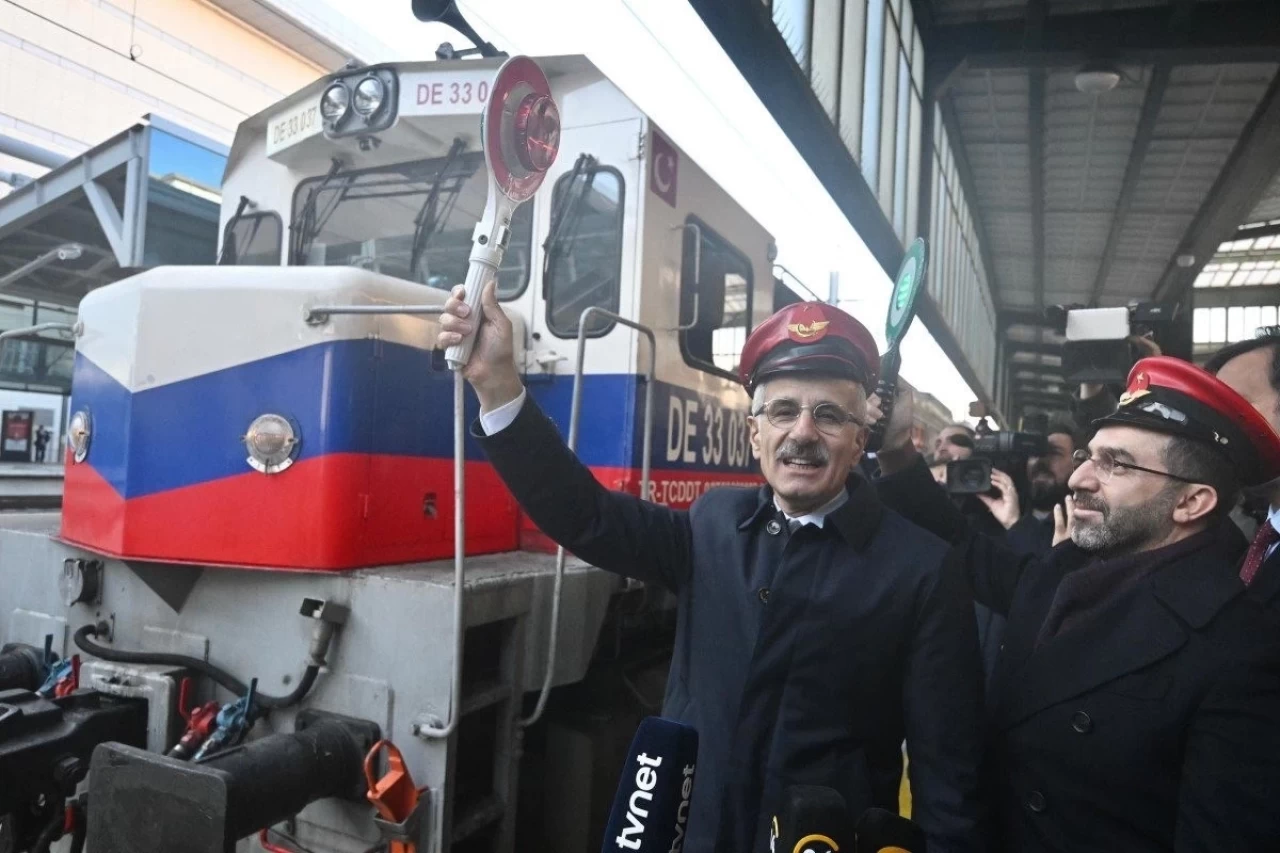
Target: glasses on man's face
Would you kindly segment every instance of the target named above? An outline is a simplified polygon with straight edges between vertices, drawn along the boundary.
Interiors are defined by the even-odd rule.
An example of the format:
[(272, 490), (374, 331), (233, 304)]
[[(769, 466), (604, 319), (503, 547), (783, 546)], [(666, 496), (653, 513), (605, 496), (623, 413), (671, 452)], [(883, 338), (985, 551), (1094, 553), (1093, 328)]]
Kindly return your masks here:
[(1075, 467), (1078, 468), (1087, 462), (1092, 462), (1097, 479), (1102, 483), (1108, 483), (1117, 472), (1135, 471), (1147, 473), (1165, 477), (1186, 483), (1192, 483), (1197, 482), (1169, 472), (1147, 468), (1130, 463), (1118, 461), (1109, 450), (1099, 450), (1096, 455), (1091, 455), (1089, 450), (1082, 449), (1074, 452), (1072, 457)]
[(763, 414), (770, 424), (776, 428), (785, 430), (794, 427), (799, 420), (802, 412), (808, 410), (817, 429), (827, 435), (839, 435), (848, 423), (862, 426), (862, 421), (837, 404), (829, 402), (821, 402), (812, 406), (806, 406), (789, 399), (781, 398), (768, 401), (754, 415)]

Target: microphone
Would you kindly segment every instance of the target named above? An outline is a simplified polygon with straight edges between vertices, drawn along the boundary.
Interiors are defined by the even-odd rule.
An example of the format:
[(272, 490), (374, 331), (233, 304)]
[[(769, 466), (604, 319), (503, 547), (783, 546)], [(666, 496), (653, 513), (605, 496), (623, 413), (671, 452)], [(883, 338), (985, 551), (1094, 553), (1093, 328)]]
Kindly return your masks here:
[(843, 797), (833, 789), (826, 787), (797, 785), (786, 788), (781, 806), (773, 818), (770, 848), (771, 853), (836, 853), (853, 851), (853, 835), (850, 831), (848, 815)]
[(697, 755), (698, 733), (691, 727), (660, 717), (648, 717), (642, 721), (634, 737), (624, 766), (603, 841), (602, 853), (621, 853), (625, 851), (644, 853), (680, 853), (685, 837)]
[(919, 826), (910, 820), (887, 810), (878, 808), (872, 808), (864, 812), (856, 825), (857, 853), (925, 853), (927, 843), (925, 834)]

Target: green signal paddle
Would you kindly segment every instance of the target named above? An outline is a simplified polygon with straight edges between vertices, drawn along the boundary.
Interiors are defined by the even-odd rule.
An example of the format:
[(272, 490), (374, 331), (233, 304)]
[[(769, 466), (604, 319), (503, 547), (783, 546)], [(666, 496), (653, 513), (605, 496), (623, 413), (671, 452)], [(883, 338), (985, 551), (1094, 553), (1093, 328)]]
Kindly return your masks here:
[(916, 314), (916, 306), (925, 278), (928, 255), (927, 244), (923, 238), (916, 238), (908, 249), (898, 272), (890, 299), (886, 322), (887, 349), (881, 360), (881, 371), (876, 391), (883, 415), (871, 430), (866, 450), (874, 452), (880, 449), (892, 412), (897, 390), (897, 382), (901, 361), (900, 346)]

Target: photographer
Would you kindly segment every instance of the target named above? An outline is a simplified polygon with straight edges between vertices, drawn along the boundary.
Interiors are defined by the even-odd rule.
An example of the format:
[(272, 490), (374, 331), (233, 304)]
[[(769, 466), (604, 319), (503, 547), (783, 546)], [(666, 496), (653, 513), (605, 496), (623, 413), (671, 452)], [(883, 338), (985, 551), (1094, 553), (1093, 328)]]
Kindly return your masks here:
[[(1013, 523), (1006, 525), (1008, 532), (1004, 540), (1016, 553), (1043, 557), (1052, 547), (1054, 527), (1053, 509), (1063, 503), (1068, 494), (1068, 481), (1073, 471), (1072, 454), (1083, 444), (1077, 440), (1074, 426), (1058, 421), (1047, 428), (1044, 452), (1028, 458), (1026, 468), (1029, 486), (1025, 504), (1019, 517), (1015, 517)], [(1002, 520), (1001, 513), (992, 503), (988, 503), (993, 515)]]
[(973, 453), (975, 436), (973, 429), (962, 423), (952, 423), (942, 429), (935, 440), (933, 458), (934, 464), (967, 459), (971, 457)]

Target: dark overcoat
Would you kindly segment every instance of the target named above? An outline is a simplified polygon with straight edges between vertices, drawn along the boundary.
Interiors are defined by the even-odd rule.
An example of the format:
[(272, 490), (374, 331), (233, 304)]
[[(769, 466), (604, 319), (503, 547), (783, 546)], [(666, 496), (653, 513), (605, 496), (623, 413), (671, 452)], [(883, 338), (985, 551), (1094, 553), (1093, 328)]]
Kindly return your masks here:
[(981, 674), (971, 600), (947, 545), (882, 507), (873, 488), (858, 476), (850, 478), (848, 502), (828, 516), (824, 527), (807, 526), (789, 534), (767, 488), (717, 488), (702, 495), (688, 511), (679, 511), (605, 489), (567, 449), (553, 424), (529, 397), (513, 423), (490, 437), (472, 428), (501, 477), (541, 530), (591, 565), (668, 588), (678, 598), (678, 623), (663, 715), (697, 728), (699, 753), (684, 852), (689, 853), (753, 853), (769, 849), (769, 820), (787, 785), (827, 785), (842, 794), (852, 819), (874, 806), (896, 811), (904, 736), (908, 744), (914, 816), (939, 851), (978, 849), (977, 771), (980, 759)]
[(1101, 851), (1275, 851), (1280, 848), (1280, 656), (1271, 619), (1241, 585), (1237, 574), (1244, 541), (1228, 521), (1198, 536), (1195, 549), (1167, 562), (1073, 627), (1036, 643), (1061, 581), (1093, 558), (1067, 542), (1041, 560), (1013, 555), (1001, 542), (966, 534), (922, 465), (879, 482), (882, 500), (938, 533), (964, 543), (975, 597), (1009, 618), (989, 693), (987, 791), (996, 829), (995, 848), (1019, 853)]

